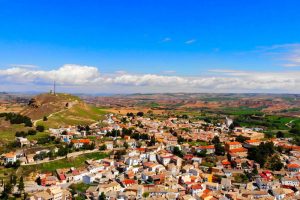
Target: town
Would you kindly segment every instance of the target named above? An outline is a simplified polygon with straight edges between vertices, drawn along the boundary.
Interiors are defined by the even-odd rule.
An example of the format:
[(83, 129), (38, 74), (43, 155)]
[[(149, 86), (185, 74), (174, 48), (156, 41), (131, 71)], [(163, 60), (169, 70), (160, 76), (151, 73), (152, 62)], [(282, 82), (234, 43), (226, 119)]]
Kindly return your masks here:
[(0, 200), (300, 200), (300, 0), (107, 0), (0, 0)]
[[(107, 113), (103, 120), (88, 126), (72, 126), (57, 128), (49, 128), (49, 138), (61, 147), (39, 149), (35, 151), (25, 151), (36, 146), (20, 133), (16, 139), (17, 150), (6, 153), (2, 155), (4, 165), (8, 167), (19, 167), (32, 168), (46, 164), (54, 163), (52, 168), (35, 173), (26, 174), (19, 182), (3, 184), (3, 194), (24, 193), (28, 199), (126, 199), (168, 199), (201, 200), (220, 199), (224, 200), (247, 199), (294, 199), (299, 196), (300, 146), (295, 145), (290, 138), (285, 138), (279, 134), (272, 138), (266, 138), (261, 128), (252, 128), (235, 126), (234, 120), (227, 117), (217, 123), (213, 123), (183, 115), (161, 118), (156, 117), (153, 113), (136, 112), (124, 115)], [(93, 155), (85, 158), (84, 165), (77, 166), (67, 162), (83, 155)], [(56, 163), (63, 160), (63, 167)]]

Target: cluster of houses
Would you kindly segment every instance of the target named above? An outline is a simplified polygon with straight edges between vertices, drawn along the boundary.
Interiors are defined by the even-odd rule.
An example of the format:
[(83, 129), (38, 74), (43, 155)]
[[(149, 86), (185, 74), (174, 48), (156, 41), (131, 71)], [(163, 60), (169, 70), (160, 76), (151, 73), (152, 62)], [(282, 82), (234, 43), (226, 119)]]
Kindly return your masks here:
[[(57, 169), (53, 172), (37, 174), (35, 178), (39, 180), (37, 184), (48, 189), (31, 193), (31, 199), (71, 199), (69, 189), (63, 189), (63, 185), (83, 183), (88, 186), (83, 194), (86, 199), (97, 199), (104, 194), (107, 199), (154, 199), (213, 200), (217, 199), (226, 200), (266, 199), (275, 200), (300, 198), (300, 147), (291, 144), (289, 140), (280, 138), (270, 139), (275, 145), (289, 150), (289, 153), (281, 154), (280, 158), (285, 167), (280, 171), (272, 171), (261, 168), (259, 164), (247, 158), (249, 148), (256, 146), (265, 141), (264, 134), (258, 129), (251, 129), (239, 127), (229, 130), (232, 121), (228, 117), (223, 124), (214, 125), (199, 120), (195, 121), (179, 118), (170, 118), (163, 120), (153, 119), (142, 117), (122, 116), (125, 120), (110, 114), (104, 122), (104, 126), (91, 127), (90, 133), (102, 142), (98, 146), (103, 144), (110, 153), (109, 157), (97, 160), (86, 160), (85, 165), (77, 168), (69, 168)], [(51, 134), (64, 143), (68, 144), (72, 143), (75, 148), (80, 148), (84, 145), (91, 143), (86, 131), (79, 131), (75, 126), (70, 128), (50, 129)], [(133, 139), (129, 134), (122, 137), (118, 135), (106, 137), (106, 133), (116, 130), (121, 132), (124, 128), (131, 129), (140, 134), (147, 134), (150, 139)], [(216, 148), (211, 142), (217, 135), (225, 151), (224, 156), (215, 156)], [(12, 152), (4, 155), (4, 162), (15, 162), (19, 158)], [(251, 180), (243, 181), (238, 181), (237, 177), (242, 177), (254, 170), (258, 170)], [(236, 141), (236, 137), (240, 135), (247, 139), (243, 142)], [(200, 152), (205, 152), (205, 157), (200, 156)], [(178, 142), (180, 136), (184, 141)], [(155, 143), (151, 144), (153, 138)], [(227, 134), (230, 130), (232, 134)], [(59, 197), (54, 196), (59, 193)]]

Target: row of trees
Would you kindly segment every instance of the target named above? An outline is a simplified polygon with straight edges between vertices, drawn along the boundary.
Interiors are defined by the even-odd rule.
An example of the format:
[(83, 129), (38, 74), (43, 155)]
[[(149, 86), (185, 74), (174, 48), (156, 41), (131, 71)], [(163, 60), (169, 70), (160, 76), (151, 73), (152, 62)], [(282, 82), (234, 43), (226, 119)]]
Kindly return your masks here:
[[(141, 117), (145, 116), (144, 115), (144, 113), (140, 111), (141, 112), (137, 112), (136, 116)], [(136, 115), (134, 113), (130, 112), (131, 113), (127, 113), (127, 117), (133, 117)]]
[(32, 129), (28, 130), (27, 132), (25, 131), (17, 131), (15, 134), (16, 137), (24, 137), (24, 138), (28, 136), (29, 135), (36, 135), (37, 131)]
[(43, 132), (45, 128), (43, 127), (45, 126), (39, 125), (36, 127), (36, 130), (32, 129), (28, 130), (27, 132), (25, 131), (17, 131), (15, 134), (16, 137), (27, 137), (29, 135), (36, 135), (37, 131), (42, 132)]
[[(5, 182), (4, 183), (2, 179), (3, 186), (3, 190), (1, 194), (1, 199), (9, 199), (9, 195), (13, 192), (13, 189), (16, 185), (18, 189), (18, 194), (20, 197), (23, 193), (25, 195), (24, 191), (25, 187), (23, 177), (21, 176), (18, 180), (16, 175), (11, 175), (9, 181)], [(24, 200), (25, 198), (24, 196)]]
[(32, 123), (31, 119), (29, 117), (25, 116), (15, 113), (0, 113), (0, 118), (5, 117), (6, 122), (7, 121), (10, 121), (11, 124), (20, 124), (24, 123), (26, 127), (32, 127), (33, 124)]

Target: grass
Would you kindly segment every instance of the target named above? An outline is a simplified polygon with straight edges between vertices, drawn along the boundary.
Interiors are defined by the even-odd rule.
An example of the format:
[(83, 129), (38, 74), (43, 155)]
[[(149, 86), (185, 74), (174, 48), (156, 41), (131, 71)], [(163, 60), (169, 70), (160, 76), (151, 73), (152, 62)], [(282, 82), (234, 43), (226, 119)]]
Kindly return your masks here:
[(10, 124), (12, 125), (8, 125), (10, 126), (6, 128), (0, 128), (0, 140), (10, 141), (15, 139), (15, 133), (18, 131), (28, 131), (28, 130), (33, 128), (29, 127), (25, 127), (24, 124)]
[(235, 122), (237, 122), (240, 126), (251, 127), (261, 127), (265, 129), (266, 131), (275, 133), (276, 131), (280, 131), (285, 132), (289, 130), (291, 129), (285, 124), (292, 122), (290, 125), (300, 125), (300, 118), (293, 117), (289, 117), (274, 115), (268, 115), (257, 117), (256, 117), (249, 115), (240, 115), (236, 117), (235, 118)]
[(213, 167), (216, 165), (214, 163), (203, 161), (201, 164), (201, 166), (209, 167)]
[(27, 139), (31, 141), (33, 140), (37, 140), (41, 138), (43, 138), (49, 135), (49, 133), (47, 132), (37, 132), (36, 135), (29, 135), (28, 134)]
[(38, 164), (39, 165), (22, 166), (20, 167), (23, 174), (28, 174), (31, 172), (35, 171), (48, 172), (52, 172), (56, 170), (56, 169), (65, 168), (69, 168), (74, 167), (76, 168), (81, 167), (86, 165), (85, 162), (86, 160), (95, 159), (95, 160), (102, 159), (108, 156), (107, 154), (98, 152), (94, 152), (96, 153), (90, 153), (81, 155), (74, 158), (66, 158), (59, 160), (54, 161), (46, 163)]
[(84, 192), (88, 189), (91, 185), (83, 183), (83, 182), (79, 183), (70, 185), (70, 188), (74, 191), (83, 193)]
[(78, 104), (76, 105), (75, 105), (71, 108), (62, 112), (53, 115), (53, 116), (49, 117), (47, 121), (40, 121), (36, 124), (38, 125), (42, 125), (46, 127), (47, 128), (55, 128), (60, 126), (73, 125), (88, 125), (98, 121), (104, 119), (104, 114), (108, 113), (107, 112), (106, 110), (100, 109), (96, 107), (84, 104)]
[(188, 143), (192, 146), (206, 146), (209, 144), (207, 142), (203, 141), (198, 141), (200, 142), (194, 141)]

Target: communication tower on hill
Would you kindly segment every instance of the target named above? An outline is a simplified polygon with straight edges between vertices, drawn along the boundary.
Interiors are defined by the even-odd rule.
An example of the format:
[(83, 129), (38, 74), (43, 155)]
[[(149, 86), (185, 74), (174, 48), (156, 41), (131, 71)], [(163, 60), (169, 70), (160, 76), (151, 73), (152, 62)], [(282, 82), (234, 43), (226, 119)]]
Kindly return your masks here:
[(54, 81), (53, 88), (53, 93), (55, 96), (56, 92), (56, 81)]

